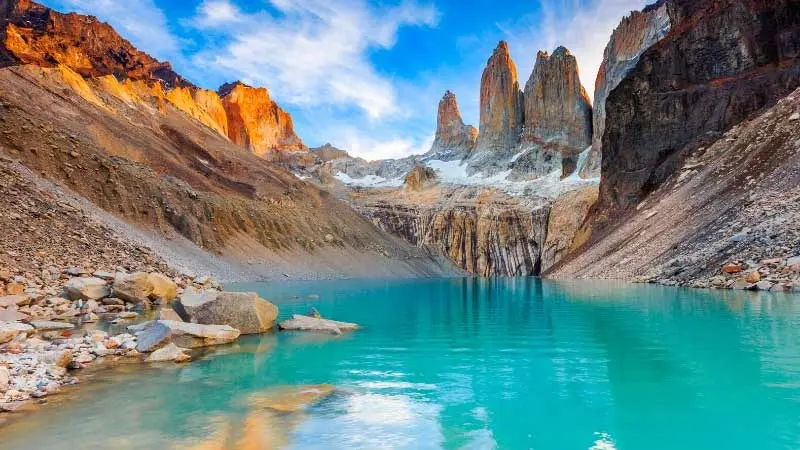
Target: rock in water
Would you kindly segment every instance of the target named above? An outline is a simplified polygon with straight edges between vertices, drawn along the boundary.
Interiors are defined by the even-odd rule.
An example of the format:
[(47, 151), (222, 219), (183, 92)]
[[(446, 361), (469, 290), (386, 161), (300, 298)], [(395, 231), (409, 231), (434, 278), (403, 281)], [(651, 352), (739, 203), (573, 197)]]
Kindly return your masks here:
[(265, 392), (252, 395), (249, 400), (249, 403), (252, 408), (257, 408), (270, 409), (277, 412), (284, 413), (294, 413), (320, 402), (329, 396), (335, 391), (333, 385), (323, 384), (321, 385), (311, 385), (292, 387), (273, 388)]
[(501, 41), (488, 61), (481, 80), (480, 101), (480, 119), (479, 134), (476, 145), (476, 151), (503, 151), (513, 148), (519, 143), (523, 122), (522, 94), (517, 76), (517, 69), (510, 55), (507, 42)]
[(448, 161), (460, 160), (468, 156), (475, 146), (479, 131), (473, 126), (464, 124), (457, 102), (456, 95), (447, 90), (439, 104), (437, 119), (437, 128), (434, 142), (430, 151), (426, 154), (426, 158)]
[(278, 308), (271, 303), (261, 298), (255, 293), (220, 292), (195, 309), (192, 315), (192, 320), (202, 324), (228, 325), (238, 330), (243, 334), (255, 334), (269, 331), (273, 326), (278, 314)]
[(291, 319), (284, 321), (279, 324), (279, 329), (287, 331), (303, 331), (328, 333), (336, 335), (340, 335), (347, 331), (351, 331), (359, 329), (359, 325), (352, 323), (340, 322), (326, 319), (300, 315), (293, 315)]
[(198, 291), (191, 289), (187, 289), (180, 297), (180, 298), (172, 302), (172, 307), (176, 313), (180, 316), (183, 321), (187, 322), (191, 322), (197, 308), (209, 301), (216, 299), (219, 291), (206, 291), (204, 290)]
[(149, 355), (145, 361), (148, 362), (163, 362), (168, 361), (183, 362), (188, 360), (189, 356), (180, 348), (173, 343), (169, 343), (163, 347), (156, 350)]
[(559, 47), (550, 55), (544, 51), (538, 53), (534, 69), (525, 87), (524, 96), (524, 141), (544, 145), (559, 153), (565, 162), (563, 175), (567, 176), (574, 171), (579, 153), (590, 146), (592, 137), (592, 107), (588, 96), (580, 81), (577, 60), (565, 47)]
[(73, 278), (66, 282), (64, 286), (67, 297), (71, 300), (95, 300), (104, 298), (110, 296), (111, 292), (110, 288), (104, 279), (92, 277), (90, 278)]
[(232, 342), (239, 337), (240, 331), (226, 325), (205, 325), (165, 320), (158, 320), (150, 323), (128, 328), (133, 331), (137, 331), (137, 352), (151, 352), (171, 342), (182, 348), (194, 348), (224, 344)]

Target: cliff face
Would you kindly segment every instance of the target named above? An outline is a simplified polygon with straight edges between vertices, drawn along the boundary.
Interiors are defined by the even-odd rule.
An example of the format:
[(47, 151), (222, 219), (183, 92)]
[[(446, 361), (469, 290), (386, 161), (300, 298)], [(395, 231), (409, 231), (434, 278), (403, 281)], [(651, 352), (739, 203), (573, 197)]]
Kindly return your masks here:
[(562, 146), (574, 152), (583, 151), (589, 144), (592, 137), (592, 109), (590, 101), (579, 79), (577, 59), (565, 47), (558, 47), (551, 56), (544, 52), (539, 52), (533, 72), (526, 84), (524, 94), (525, 138), (546, 143), (550, 143)]
[(268, 90), (264, 88), (254, 88), (238, 82), (222, 86), (219, 91), (227, 116), (229, 131), (228, 135), (231, 141), (262, 157), (270, 157), (269, 153), (275, 150), (305, 150), (306, 147), (295, 133), (291, 116), (280, 108), (270, 97)]
[(387, 232), (397, 235), (418, 246), (426, 246), (439, 250), (459, 267), (472, 274), (480, 276), (515, 276), (538, 275), (541, 262), (541, 249), (546, 238), (549, 209), (545, 206), (534, 206), (518, 199), (513, 199), (498, 193), (481, 193), (479, 201), (465, 201), (464, 195), (470, 196), (474, 194), (461, 189), (448, 192), (447, 198), (460, 198), (457, 203), (441, 202), (426, 205), (416, 201), (386, 203), (380, 195), (369, 193), (359, 201), (358, 210)]
[(673, 174), (688, 152), (720, 137), (723, 132), (762, 108), (773, 104), (800, 84), (800, 3), (794, 0), (758, 1), (734, 0), (671, 0), (666, 5), (673, 28), (666, 37), (642, 54), (637, 65), (609, 96), (606, 105), (606, 125), (602, 141), (603, 161), (599, 211), (603, 217), (613, 216), (635, 205)]
[(153, 81), (161, 80), (167, 88), (192, 85), (173, 71), (169, 63), (161, 62), (138, 50), (120, 36), (109, 24), (99, 22), (95, 17), (73, 14), (62, 14), (44, 6), (27, 0), (0, 0), (0, 37), (2, 44), (0, 51), (0, 67), (21, 64), (35, 64), (42, 67), (52, 67), (61, 64), (86, 77), (96, 77), (112, 74), (122, 78)]
[(226, 111), (220, 98), (215, 92), (201, 89), (193, 89), (179, 87), (170, 91), (166, 94), (166, 98), (176, 107), (197, 120), (224, 136), (229, 136), (228, 123)]
[(460, 160), (468, 156), (475, 146), (479, 131), (472, 126), (465, 125), (460, 112), (455, 94), (447, 90), (439, 105), (437, 119), (437, 128), (434, 142), (428, 155), (435, 155), (436, 159), (445, 161)]
[(606, 124), (606, 101), (609, 95), (637, 64), (642, 53), (664, 37), (670, 31), (670, 19), (667, 11), (666, 0), (660, 0), (659, 2), (646, 8), (642, 11), (632, 12), (630, 16), (624, 18), (613, 32), (609, 42), (605, 49), (603, 61), (597, 75), (595, 86), (593, 124), (593, 134), (592, 147), (581, 175), (585, 178), (595, 178), (600, 176), (602, 149), (602, 139)]
[(508, 46), (506, 42), (501, 41), (493, 52), (482, 75), (480, 91), (480, 119), (479, 134), (476, 147), (480, 151), (503, 151), (514, 147), (519, 143), (523, 120), (523, 102), (517, 75), (517, 69), (510, 55)]
[(577, 59), (565, 47), (558, 47), (552, 55), (539, 51), (534, 69), (525, 87), (524, 96), (524, 140), (533, 143), (544, 146), (562, 155), (565, 176), (574, 170), (578, 154), (590, 145), (592, 137), (592, 107), (588, 96), (579, 79)]

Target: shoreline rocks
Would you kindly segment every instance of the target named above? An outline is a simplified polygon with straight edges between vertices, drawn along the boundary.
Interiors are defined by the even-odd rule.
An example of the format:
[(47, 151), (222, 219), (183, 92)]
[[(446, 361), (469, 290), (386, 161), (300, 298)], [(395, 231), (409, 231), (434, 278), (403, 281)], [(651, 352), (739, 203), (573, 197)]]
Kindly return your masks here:
[(337, 335), (342, 335), (344, 332), (357, 330), (361, 327), (354, 323), (341, 322), (322, 318), (294, 314), (291, 319), (284, 321), (279, 324), (279, 328), (283, 331), (300, 331), (326, 333)]

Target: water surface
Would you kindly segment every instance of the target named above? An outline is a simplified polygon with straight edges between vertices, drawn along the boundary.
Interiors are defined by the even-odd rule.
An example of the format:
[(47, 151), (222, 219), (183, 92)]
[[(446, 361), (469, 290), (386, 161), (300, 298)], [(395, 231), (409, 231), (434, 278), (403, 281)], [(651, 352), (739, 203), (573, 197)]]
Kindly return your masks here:
[(412, 281), (349, 281), (236, 285), (229, 289), (257, 291), (280, 306), (282, 319), (315, 306), (325, 317), (361, 323), (365, 329), (343, 337), (290, 333), (241, 338), (238, 344), (221, 348), (186, 366), (134, 367), (107, 374), (64, 398), (68, 399), (0, 429), (0, 449), (193, 448), (223, 435), (232, 449), (252, 411), (246, 398), (277, 386), (329, 383), (339, 388), (334, 395), (299, 415), (280, 419), (278, 426), (292, 449), (379, 448), (418, 449), (792, 449), (800, 446), (800, 297), (591, 282), (558, 282), (526, 279), (463, 279)]

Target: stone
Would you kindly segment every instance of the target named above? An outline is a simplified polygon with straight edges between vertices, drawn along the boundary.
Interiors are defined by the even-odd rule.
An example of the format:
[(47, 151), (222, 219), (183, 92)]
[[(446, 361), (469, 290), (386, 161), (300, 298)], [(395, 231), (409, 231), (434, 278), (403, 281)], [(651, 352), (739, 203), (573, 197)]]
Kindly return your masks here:
[(6, 351), (10, 354), (20, 354), (24, 352), (24, 348), (21, 343), (16, 342), (12, 342), (6, 345)]
[(791, 267), (793, 266), (800, 265), (800, 256), (794, 256), (796, 257), (791, 257), (787, 259), (787, 261), (786, 265)]
[(33, 334), (34, 328), (30, 325), (17, 322), (0, 322), (0, 344), (5, 344), (12, 341), (20, 334), (27, 335)]
[(20, 294), (18, 295), (12, 295), (4, 296), (0, 297), (0, 306), (7, 308), (11, 306), (22, 306), (30, 304), (30, 297), (25, 294)]
[(176, 361), (179, 359), (184, 362), (186, 355), (184, 351), (173, 343), (170, 343), (154, 351), (146, 358), (145, 362), (155, 362)]
[(262, 393), (258, 393), (251, 395), (248, 402), (251, 408), (266, 409), (281, 413), (294, 413), (302, 410), (320, 402), (331, 395), (334, 391), (334, 386), (326, 384), (319, 385), (290, 386), (284, 387), (272, 388)]
[(729, 264), (725, 266), (722, 269), (724, 273), (733, 274), (739, 273), (743, 271), (743, 267), (741, 265), (737, 264)]
[(159, 273), (150, 273), (147, 279), (151, 286), (150, 298), (158, 298), (165, 302), (170, 302), (177, 297), (177, 285), (168, 277)]
[(273, 326), (278, 314), (278, 308), (271, 303), (261, 298), (256, 293), (219, 292), (213, 298), (206, 301), (195, 309), (192, 314), (192, 320), (200, 324), (217, 325), (228, 325), (238, 330), (243, 334), (254, 334), (263, 333), (270, 330)]
[(177, 312), (170, 307), (164, 307), (158, 311), (158, 315), (157, 316), (158, 320), (168, 320), (181, 322), (183, 320)]
[(215, 299), (218, 293), (217, 291), (209, 290), (210, 291), (202, 290), (198, 291), (193, 289), (187, 289), (180, 297), (178, 300), (172, 302), (172, 306), (175, 312), (186, 322), (191, 322), (194, 313), (196, 309), (207, 302)]
[(523, 124), (523, 115), (522, 94), (517, 76), (517, 69), (510, 55), (508, 45), (505, 41), (501, 41), (497, 46), (488, 61), (481, 78), (480, 97), (480, 116), (479, 133), (476, 144), (476, 151), (499, 152), (511, 149), (518, 145)]
[(769, 281), (759, 281), (756, 285), (757, 289), (763, 291), (768, 291), (773, 287), (773, 283)]
[(147, 325), (137, 335), (137, 345), (136, 350), (140, 352), (151, 352), (171, 342), (183, 348), (194, 348), (218, 345), (232, 342), (240, 336), (240, 331), (226, 325), (206, 325), (164, 320), (158, 320)]
[(7, 367), (0, 364), (0, 393), (4, 393), (9, 390), (10, 387), (11, 375)]
[(84, 323), (94, 323), (98, 321), (99, 319), (98, 315), (94, 313), (86, 313), (81, 316), (81, 322)]
[(6, 290), (7, 294), (12, 295), (20, 295), (24, 293), (25, 287), (23, 284), (15, 282), (11, 282), (6, 285)]
[(115, 274), (110, 272), (102, 271), (94, 271), (92, 275), (97, 278), (100, 278), (104, 280), (112, 280), (115, 278)]
[(118, 298), (128, 303), (138, 304), (147, 302), (153, 291), (153, 286), (149, 279), (148, 273), (141, 273), (128, 274), (118, 274), (113, 283), (113, 296)]
[(30, 316), (26, 314), (14, 309), (0, 309), (0, 322), (12, 322), (24, 320), (28, 320)]
[(111, 292), (110, 288), (105, 280), (99, 278), (92, 277), (88, 278), (73, 278), (66, 282), (64, 286), (66, 296), (71, 300), (95, 300), (110, 296)]
[(730, 287), (731, 289), (738, 290), (748, 290), (752, 285), (753, 284), (747, 282), (744, 278), (739, 278), (735, 280), (735, 281)]
[(760, 272), (756, 271), (752, 271), (754, 272), (751, 272), (747, 275), (746, 280), (747, 282), (753, 284), (757, 283), (761, 280), (761, 276)]
[(558, 197), (551, 208), (547, 227), (548, 233), (542, 250), (541, 261), (541, 270), (543, 274), (558, 263), (572, 251), (584, 243), (583, 236), (579, 236), (579, 231), (591, 208), (597, 200), (600, 189), (596, 186), (590, 186), (583, 189), (570, 192)]
[(346, 331), (353, 331), (359, 329), (359, 325), (352, 323), (340, 322), (327, 319), (300, 315), (293, 315), (291, 319), (284, 321), (279, 324), (279, 328), (284, 331), (297, 331), (318, 332), (339, 335)]
[(69, 323), (49, 321), (31, 321), (30, 324), (39, 332), (41, 332), (71, 330), (75, 328), (75, 325)]
[(407, 174), (404, 180), (404, 186), (407, 191), (418, 192), (428, 188), (435, 184), (438, 178), (436, 172), (430, 168), (418, 165)]

